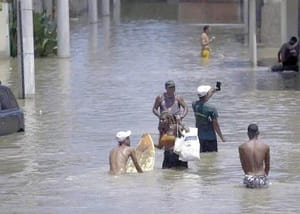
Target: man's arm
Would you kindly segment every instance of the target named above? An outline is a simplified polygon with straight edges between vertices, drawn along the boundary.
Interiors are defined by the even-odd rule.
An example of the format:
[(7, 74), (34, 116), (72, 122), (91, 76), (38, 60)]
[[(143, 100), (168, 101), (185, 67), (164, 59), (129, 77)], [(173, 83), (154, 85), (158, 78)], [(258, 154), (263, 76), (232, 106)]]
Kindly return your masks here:
[(161, 137), (160, 135), (159, 142), (158, 144), (154, 144), (155, 148), (162, 149), (164, 145), (163, 144), (161, 141)]
[(130, 155), (135, 166), (137, 171), (140, 173), (142, 173), (143, 172), (137, 160), (135, 151), (133, 148)]
[(183, 112), (180, 116), (181, 121), (188, 113), (188, 107), (183, 98), (182, 97), (178, 97), (178, 102), (181, 107), (182, 105), (183, 111)]
[(270, 149), (268, 145), (267, 151), (265, 157), (265, 161), (264, 159), (265, 163), (265, 174), (268, 175), (269, 174), (270, 166)]
[(284, 62), (286, 59), (285, 55), (285, 51), (287, 47), (286, 48), (286, 44), (283, 44), (279, 50), (277, 55), (278, 59), (278, 62)]
[(154, 103), (152, 110), (153, 114), (157, 116), (159, 119), (160, 115), (160, 114), (158, 110), (159, 107), (161, 102), (161, 97), (159, 96), (157, 96)]
[(215, 89), (212, 89), (208, 92), (207, 97), (208, 100), (211, 96), (212, 97), (213, 94), (217, 92), (218, 91), (214, 88)]
[(247, 175), (246, 164), (244, 157), (244, 153), (243, 150), (241, 146), (239, 146), (239, 156), (241, 165), (245, 175), (246, 173)]
[(281, 51), (279, 50), (277, 54), (277, 59), (280, 64), (281, 61)]
[(225, 140), (223, 136), (218, 122), (217, 118), (213, 119), (212, 121), (214, 129), (220, 138), (222, 142), (225, 142)]

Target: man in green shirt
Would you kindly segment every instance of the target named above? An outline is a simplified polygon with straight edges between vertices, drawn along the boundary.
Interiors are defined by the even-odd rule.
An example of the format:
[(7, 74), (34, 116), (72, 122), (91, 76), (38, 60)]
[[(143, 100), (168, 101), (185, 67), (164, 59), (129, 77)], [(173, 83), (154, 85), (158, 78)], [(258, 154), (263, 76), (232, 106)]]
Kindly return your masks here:
[(198, 136), (200, 143), (200, 152), (218, 152), (217, 138), (216, 133), (219, 136), (222, 142), (226, 142), (222, 134), (218, 121), (218, 113), (216, 108), (212, 104), (207, 103), (209, 99), (218, 89), (212, 89), (211, 86), (205, 85), (200, 85), (197, 89), (199, 100), (193, 102), (192, 105), (196, 122), (196, 126), (198, 129)]

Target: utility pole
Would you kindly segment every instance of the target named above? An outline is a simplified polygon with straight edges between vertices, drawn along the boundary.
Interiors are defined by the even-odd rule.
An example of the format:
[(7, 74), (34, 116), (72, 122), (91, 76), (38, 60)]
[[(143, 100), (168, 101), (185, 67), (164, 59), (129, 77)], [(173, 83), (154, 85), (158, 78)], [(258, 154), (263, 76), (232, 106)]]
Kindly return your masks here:
[(89, 19), (89, 23), (94, 24), (92, 23), (97, 23), (98, 21), (98, 11), (97, 0), (88, 0), (88, 11)]
[(70, 35), (69, 16), (69, 0), (58, 0), (57, 3), (57, 27), (58, 47), (58, 57), (66, 58), (70, 57)]
[(119, 0), (113, 0), (113, 19), (116, 24), (119, 24), (120, 20), (120, 16), (121, 12), (120, 9), (121, 11), (121, 1)]
[(256, 2), (255, 0), (251, 0), (250, 2), (249, 0), (249, 41), (250, 59), (252, 64), (255, 68), (257, 65), (257, 49), (256, 30)]
[(110, 0), (102, 0), (102, 16), (109, 16), (110, 14)]
[(17, 22), (18, 30), (17, 28), (18, 36), (18, 60), (19, 82), (19, 98), (23, 99), (27, 96), (35, 94), (35, 74), (34, 53), (33, 30), (33, 15), (32, 0), (17, 0)]
[(249, 4), (248, 0), (243, 0), (243, 20), (244, 28), (245, 42), (248, 46), (248, 40), (249, 36), (248, 38), (249, 32)]

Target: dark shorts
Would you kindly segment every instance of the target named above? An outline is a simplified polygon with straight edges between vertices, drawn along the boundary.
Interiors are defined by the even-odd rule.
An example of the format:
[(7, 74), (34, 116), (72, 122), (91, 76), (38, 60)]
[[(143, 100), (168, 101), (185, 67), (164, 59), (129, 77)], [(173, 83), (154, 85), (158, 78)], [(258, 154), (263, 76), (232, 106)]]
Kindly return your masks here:
[(294, 64), (288, 65), (290, 64), (284, 64), (284, 65), (280, 63), (276, 64), (271, 67), (271, 71), (276, 72), (281, 72), (285, 70), (299, 71), (299, 69), (298, 64)]
[(217, 140), (200, 140), (200, 152), (218, 152), (218, 147)]
[(183, 161), (179, 160), (179, 156), (171, 150), (166, 150), (168, 151), (164, 151), (164, 158), (162, 166), (163, 169), (172, 168), (188, 168), (188, 162)]

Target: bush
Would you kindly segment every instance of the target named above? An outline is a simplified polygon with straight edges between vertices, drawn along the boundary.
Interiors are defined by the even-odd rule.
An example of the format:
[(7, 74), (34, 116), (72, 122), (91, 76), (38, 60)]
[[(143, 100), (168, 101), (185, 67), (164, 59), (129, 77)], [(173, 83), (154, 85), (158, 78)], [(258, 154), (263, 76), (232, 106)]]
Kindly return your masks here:
[(56, 24), (52, 21), (50, 20), (49, 16), (48, 16), (44, 13), (34, 13), (33, 15), (34, 35), (34, 48), (35, 56), (38, 57), (44, 57), (52, 54), (56, 54), (57, 52), (57, 43)]
[[(35, 57), (45, 57), (53, 54), (57, 55), (57, 43), (56, 24), (44, 13), (39, 13), (33, 12), (33, 18), (34, 40), (34, 53)], [(13, 4), (10, 15), (10, 42), (11, 56), (16, 58), (17, 54), (17, 21), (16, 8)]]

